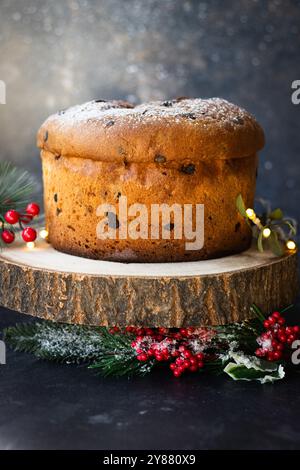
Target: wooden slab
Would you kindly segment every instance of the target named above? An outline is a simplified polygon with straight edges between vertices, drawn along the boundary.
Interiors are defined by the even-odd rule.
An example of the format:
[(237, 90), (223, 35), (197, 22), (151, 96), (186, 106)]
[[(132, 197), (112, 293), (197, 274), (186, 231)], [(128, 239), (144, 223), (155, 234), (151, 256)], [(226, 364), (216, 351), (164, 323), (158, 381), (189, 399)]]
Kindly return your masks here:
[(0, 304), (14, 310), (50, 320), (72, 323), (98, 325), (132, 325), (173, 327), (224, 324), (249, 318), (251, 304), (255, 303), (266, 312), (292, 303), (298, 291), (297, 266), (297, 254), (292, 253), (280, 258), (268, 253), (261, 254), (254, 248), (240, 254), (213, 260), (193, 262), (171, 263), (130, 264), (86, 259), (60, 253), (42, 240), (33, 251), (22, 245), (14, 245), (0, 252)]

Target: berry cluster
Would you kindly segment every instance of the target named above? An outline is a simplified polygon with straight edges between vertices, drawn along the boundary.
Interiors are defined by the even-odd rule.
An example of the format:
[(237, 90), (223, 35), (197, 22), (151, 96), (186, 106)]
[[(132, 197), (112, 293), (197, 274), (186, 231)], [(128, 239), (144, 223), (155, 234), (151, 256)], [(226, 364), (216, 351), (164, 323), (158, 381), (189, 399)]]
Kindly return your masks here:
[[(195, 372), (203, 368), (206, 357), (203, 351), (208, 345), (215, 333), (211, 330), (204, 328), (182, 328), (177, 330), (164, 328), (139, 328), (128, 326), (124, 332), (136, 335), (136, 338), (132, 341), (131, 346), (135, 349), (137, 356), (137, 360), (144, 362), (154, 359), (159, 362), (167, 361), (175, 377), (180, 377), (185, 371)], [(115, 333), (120, 331), (119, 328), (115, 327), (109, 331)]]
[(288, 358), (290, 353), (289, 350), (293, 342), (300, 337), (300, 326), (285, 326), (285, 320), (279, 312), (274, 312), (265, 320), (263, 324), (266, 331), (262, 333), (263, 334), (256, 339), (260, 347), (255, 352), (257, 357), (264, 358), (270, 361), (277, 361), (283, 358)]
[[(40, 211), (40, 209), (38, 205), (34, 203), (31, 203), (27, 205), (25, 213), (20, 213), (15, 210), (8, 210), (5, 214), (2, 221), (1, 237), (3, 242), (6, 244), (10, 244), (14, 242), (15, 238), (15, 232), (13, 228), (14, 225), (18, 224), (22, 231), (22, 237), (25, 242), (32, 242), (36, 239), (37, 235), (36, 230), (30, 227), (22, 227), (30, 223), (34, 217), (38, 215)], [(5, 227), (5, 222), (11, 226), (9, 229)]]

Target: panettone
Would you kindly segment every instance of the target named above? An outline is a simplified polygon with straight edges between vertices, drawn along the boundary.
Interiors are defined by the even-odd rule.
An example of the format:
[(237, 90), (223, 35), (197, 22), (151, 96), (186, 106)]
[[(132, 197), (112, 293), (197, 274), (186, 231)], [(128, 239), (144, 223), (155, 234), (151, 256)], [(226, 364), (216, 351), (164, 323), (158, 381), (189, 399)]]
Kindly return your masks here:
[[(253, 206), (257, 168), (257, 151), (264, 146), (264, 134), (256, 120), (244, 110), (222, 99), (178, 99), (161, 102), (150, 102), (135, 107), (127, 102), (97, 100), (59, 112), (49, 117), (40, 128), (37, 141), (41, 151), (43, 170), (45, 211), (50, 243), (58, 250), (80, 256), (97, 259), (130, 262), (159, 262), (200, 260), (239, 252), (248, 248), (251, 240), (251, 231), (236, 209), (236, 198), (241, 193), (247, 206)], [(171, 211), (170, 223), (164, 226), (164, 237), (160, 227), (158, 238), (151, 236), (154, 223), (150, 216), (147, 221), (148, 234), (141, 230), (140, 236), (120, 236), (120, 231), (125, 221), (119, 217), (118, 206), (125, 196), (129, 208), (134, 204), (141, 204), (150, 214), (153, 203), (168, 207), (200, 204), (204, 209), (203, 229), (204, 233), (204, 245), (197, 249), (187, 249), (188, 238), (184, 235), (180, 238), (175, 236), (177, 220)], [(107, 238), (99, 236), (99, 224), (116, 234)], [(105, 204), (112, 208), (103, 213), (98, 209)], [(192, 215), (193, 228), (196, 223), (195, 210)], [(128, 223), (135, 219), (132, 215), (128, 217)]]

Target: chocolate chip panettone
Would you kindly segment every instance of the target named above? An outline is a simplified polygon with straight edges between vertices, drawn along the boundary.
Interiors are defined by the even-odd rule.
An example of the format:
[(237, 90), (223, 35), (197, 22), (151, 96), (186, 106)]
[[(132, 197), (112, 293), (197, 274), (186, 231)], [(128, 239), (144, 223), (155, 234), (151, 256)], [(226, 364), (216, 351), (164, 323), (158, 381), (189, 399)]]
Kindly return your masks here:
[[(242, 109), (222, 99), (180, 99), (162, 102), (150, 102), (135, 107), (129, 103), (121, 101), (94, 101), (62, 111), (48, 118), (38, 132), (38, 145), (41, 149), (43, 169), (45, 210), (49, 241), (58, 250), (76, 255), (98, 259), (131, 262), (159, 262), (200, 260), (239, 252), (248, 248), (251, 240), (251, 231), (236, 209), (236, 197), (241, 193), (247, 206), (253, 206), (257, 165), (257, 151), (264, 146), (264, 135), (262, 129), (252, 116)], [(201, 204), (204, 209), (204, 245), (195, 249), (187, 249), (188, 238), (183, 231), (183, 237), (176, 236), (178, 219), (171, 213), (170, 223), (163, 225), (164, 234), (169, 231), (169, 236), (163, 236), (161, 227), (156, 238), (151, 236), (154, 223), (150, 216), (147, 222), (148, 233), (140, 231), (140, 236), (121, 236), (120, 232), (126, 222), (118, 214), (118, 206), (126, 195), (127, 207), (136, 204), (144, 205), (150, 215), (153, 203), (169, 207)], [(109, 231), (113, 230), (116, 236), (108, 238), (99, 235), (99, 223)], [(192, 215), (193, 228), (197, 225), (195, 210)], [(110, 208), (102, 213), (99, 206)]]

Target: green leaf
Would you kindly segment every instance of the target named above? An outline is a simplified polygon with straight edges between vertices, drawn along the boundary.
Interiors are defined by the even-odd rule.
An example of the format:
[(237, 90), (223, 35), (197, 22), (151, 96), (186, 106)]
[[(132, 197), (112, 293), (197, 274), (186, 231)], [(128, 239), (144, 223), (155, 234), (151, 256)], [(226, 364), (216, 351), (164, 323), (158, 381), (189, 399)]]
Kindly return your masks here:
[(242, 216), (247, 218), (246, 208), (241, 194), (239, 194), (236, 199), (236, 206), (239, 212)]
[(296, 235), (297, 233), (296, 227), (290, 222), (287, 220), (283, 220), (282, 223), (283, 224), (288, 226), (292, 235)]
[(228, 356), (235, 362), (229, 362), (224, 369), (224, 372), (230, 376), (234, 380), (247, 380), (245, 381), (258, 380), (261, 384), (266, 383), (281, 379), (285, 376), (285, 373), (282, 365), (276, 363), (272, 363), (256, 357), (247, 355), (240, 351), (231, 351)]
[(263, 244), (263, 231), (260, 231), (258, 237), (257, 241), (257, 245), (258, 251), (262, 253), (264, 251)]
[(275, 255), (277, 256), (281, 256), (284, 254), (284, 250), (282, 245), (278, 239), (278, 233), (273, 230), (272, 229), (271, 234), (268, 239), (268, 241), (270, 248)]
[(230, 363), (225, 367), (224, 372), (232, 378), (233, 380), (258, 381), (262, 384), (267, 383), (273, 383), (274, 381), (282, 379), (284, 376), (284, 371), (282, 366), (280, 366), (275, 370), (271, 372), (268, 372), (251, 368), (247, 368), (246, 366), (233, 363)]
[(281, 209), (279, 208), (274, 209), (269, 215), (269, 219), (270, 218), (273, 220), (281, 220), (283, 217), (283, 213)]

